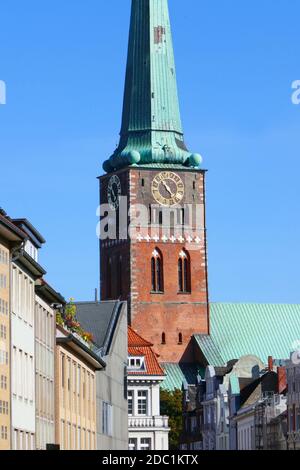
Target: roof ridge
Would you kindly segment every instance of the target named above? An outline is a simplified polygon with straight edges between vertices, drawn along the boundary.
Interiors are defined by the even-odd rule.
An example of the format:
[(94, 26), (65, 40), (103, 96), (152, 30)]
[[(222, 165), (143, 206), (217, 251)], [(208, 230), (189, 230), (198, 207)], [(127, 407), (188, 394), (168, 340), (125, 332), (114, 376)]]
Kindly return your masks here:
[(140, 346), (151, 347), (151, 348), (155, 345), (146, 340), (140, 335), (130, 326), (128, 326), (128, 332), (136, 338), (137, 338), (142, 341), (142, 344), (134, 344), (131, 342), (132, 338), (131, 339), (129, 334), (128, 342), (129, 346), (134, 347), (142, 347)]

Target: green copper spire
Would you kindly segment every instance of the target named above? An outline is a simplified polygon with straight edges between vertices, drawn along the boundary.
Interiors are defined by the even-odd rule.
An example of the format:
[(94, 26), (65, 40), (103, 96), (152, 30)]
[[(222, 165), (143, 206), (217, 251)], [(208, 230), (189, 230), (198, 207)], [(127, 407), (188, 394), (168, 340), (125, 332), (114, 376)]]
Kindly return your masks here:
[(190, 153), (185, 146), (179, 108), (175, 65), (168, 5), (168, 0), (132, 0), (132, 8), (126, 77), (120, 144), (110, 159), (105, 162), (103, 168), (107, 173), (129, 165), (140, 165), (158, 163), (163, 165), (174, 164), (192, 167), (198, 167), (202, 161), (200, 155)]

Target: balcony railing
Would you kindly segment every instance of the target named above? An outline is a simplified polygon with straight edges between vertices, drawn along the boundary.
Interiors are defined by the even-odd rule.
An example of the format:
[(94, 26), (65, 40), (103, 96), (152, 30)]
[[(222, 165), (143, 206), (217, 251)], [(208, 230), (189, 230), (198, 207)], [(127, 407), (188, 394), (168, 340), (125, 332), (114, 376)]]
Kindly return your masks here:
[(169, 428), (169, 423), (168, 425), (169, 418), (165, 416), (159, 416), (157, 417), (129, 417), (129, 428), (148, 428), (146, 429), (155, 428)]

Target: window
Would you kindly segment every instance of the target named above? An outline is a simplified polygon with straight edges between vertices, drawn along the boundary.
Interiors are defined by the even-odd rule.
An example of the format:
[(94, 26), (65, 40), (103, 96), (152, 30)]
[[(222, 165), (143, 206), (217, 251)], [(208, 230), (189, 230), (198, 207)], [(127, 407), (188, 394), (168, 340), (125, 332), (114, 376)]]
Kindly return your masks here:
[(144, 357), (140, 356), (142, 357), (129, 357), (128, 362), (128, 368), (131, 370), (145, 370), (145, 361)]
[(129, 441), (129, 450), (132, 451), (137, 451), (138, 449), (138, 442), (136, 438), (130, 438)]
[(180, 210), (180, 225), (183, 226), (185, 225), (185, 209), (183, 208), (181, 209)]
[(190, 258), (188, 253), (184, 250), (182, 250), (179, 257), (178, 264), (178, 284), (179, 292), (182, 293), (190, 293), (191, 291), (191, 283), (190, 262)]
[(179, 345), (183, 344), (183, 337), (182, 333), (179, 333), (178, 344), (181, 344)]
[(8, 352), (1, 350), (0, 351), (0, 365), (8, 365)]
[(7, 377), (3, 375), (1, 375), (0, 384), (0, 388), (3, 390), (7, 390)]
[(141, 441), (140, 450), (143, 451), (147, 451), (151, 450), (151, 438), (142, 438)]
[(81, 450), (81, 429), (79, 426), (77, 429), (77, 450)]
[(62, 450), (66, 449), (65, 448), (65, 423), (62, 419), (61, 424), (61, 428), (60, 445)]
[(1, 324), (0, 327), (0, 338), (5, 340), (7, 337), (7, 329), (5, 325)]
[(0, 314), (5, 315), (7, 316), (8, 314), (8, 302), (3, 300), (3, 299), (0, 298)]
[(8, 402), (0, 400), (0, 414), (7, 415), (9, 414), (9, 406)]
[(81, 368), (82, 367), (78, 366), (77, 371), (77, 393), (78, 397), (80, 396), (81, 384)]
[(7, 276), (3, 274), (0, 274), (0, 288), (6, 289), (7, 285)]
[(161, 252), (157, 249), (156, 248), (152, 254), (151, 265), (151, 276), (152, 292), (160, 293), (163, 292), (163, 262)]
[(131, 389), (129, 392), (128, 390), (128, 412), (129, 416), (132, 416), (133, 414), (133, 403), (134, 393)]
[(73, 425), (73, 450), (76, 450), (77, 449), (76, 430), (76, 425)]
[(112, 436), (112, 406), (109, 404), (105, 402), (103, 402), (102, 411), (102, 432), (103, 434), (108, 436)]
[(9, 262), (8, 256), (8, 252), (7, 252), (0, 248), (0, 264), (8, 265), (8, 260)]
[(123, 267), (122, 257), (121, 254), (118, 258), (117, 274), (118, 288), (118, 295), (121, 296), (122, 296), (123, 292), (123, 281), (122, 283), (123, 277), (122, 269)]
[(138, 415), (143, 416), (147, 416), (148, 406), (148, 392), (145, 390), (141, 391), (138, 391)]
[(111, 299), (112, 297), (112, 271), (111, 267), (112, 261), (111, 263), (111, 258), (108, 258), (107, 261), (107, 273), (106, 277), (107, 281), (107, 289), (106, 296), (107, 294), (107, 299)]
[(65, 356), (63, 355), (61, 355), (61, 374), (62, 388), (64, 388), (65, 384)]
[(159, 225), (162, 226), (163, 224), (163, 213), (161, 210), (159, 213)]
[(128, 369), (126, 365), (124, 368), (124, 399), (127, 400), (128, 398)]
[(67, 384), (68, 392), (72, 391), (71, 390), (71, 360), (72, 359), (68, 358), (68, 375)]
[(165, 345), (166, 343), (166, 334), (164, 333), (162, 333), (162, 345)]
[(7, 440), (8, 438), (8, 430), (7, 426), (1, 426), (1, 439), (3, 440)]

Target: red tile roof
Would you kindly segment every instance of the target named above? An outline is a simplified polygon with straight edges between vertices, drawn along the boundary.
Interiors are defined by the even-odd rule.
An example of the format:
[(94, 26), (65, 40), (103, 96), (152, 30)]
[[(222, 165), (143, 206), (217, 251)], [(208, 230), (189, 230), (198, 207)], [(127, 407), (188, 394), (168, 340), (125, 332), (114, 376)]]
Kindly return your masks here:
[(129, 356), (141, 356), (145, 358), (146, 371), (135, 371), (137, 372), (128, 371), (129, 376), (141, 375), (158, 376), (164, 376), (165, 374), (158, 361), (158, 355), (154, 352), (152, 348), (153, 344), (149, 342), (136, 333), (131, 327), (128, 327), (128, 350)]

